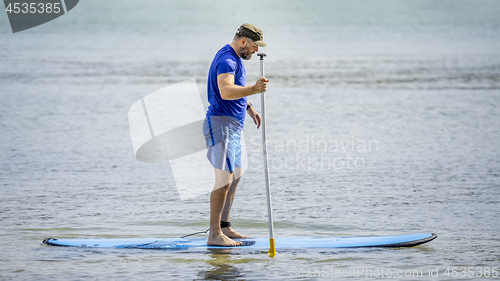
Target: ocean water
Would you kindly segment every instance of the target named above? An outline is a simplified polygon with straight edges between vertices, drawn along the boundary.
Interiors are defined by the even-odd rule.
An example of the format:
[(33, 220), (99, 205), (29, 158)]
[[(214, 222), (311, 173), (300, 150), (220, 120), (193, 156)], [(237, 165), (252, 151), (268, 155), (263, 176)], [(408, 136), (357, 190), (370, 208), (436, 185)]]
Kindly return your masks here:
[[(242, 3), (227, 1), (86, 1), (81, 1), (70, 13), (39, 27), (12, 34), (6, 14), (0, 11), (0, 268), (0, 280), (327, 280), (331, 279), (464, 280), (492, 280), (499, 267), (500, 172), (500, 4), (496, 1), (282, 1)], [(168, 164), (147, 164), (135, 160), (129, 133), (127, 111), (134, 102), (157, 89), (195, 77), (206, 108), (206, 72), (216, 51), (231, 40), (236, 28), (246, 21), (263, 28), (267, 44), (266, 76), (270, 81), (266, 95), (270, 169), (276, 240), (283, 236), (364, 236), (435, 232), (439, 238), (419, 247), (396, 249), (288, 249), (271, 259), (266, 253), (241, 250), (213, 251), (165, 251), (57, 248), (40, 245), (43, 238), (154, 237), (177, 237), (208, 228), (209, 194), (181, 202)], [(250, 166), (243, 177), (233, 206), (232, 223), (239, 232), (253, 236), (268, 236), (266, 200), (259, 132), (249, 121), (244, 128)], [(259, 62), (255, 57), (246, 63), (249, 83), (258, 79)], [(258, 95), (248, 99), (260, 110)]]

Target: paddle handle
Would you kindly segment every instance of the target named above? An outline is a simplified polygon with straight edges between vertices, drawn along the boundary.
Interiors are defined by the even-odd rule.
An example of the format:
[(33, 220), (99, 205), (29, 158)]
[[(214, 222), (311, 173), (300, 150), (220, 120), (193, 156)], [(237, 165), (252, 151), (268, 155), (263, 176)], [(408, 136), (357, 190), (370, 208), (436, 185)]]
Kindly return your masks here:
[[(268, 161), (267, 149), (266, 124), (265, 96), (265, 92), (261, 92), (261, 108), (262, 114), (261, 118), (262, 132), (262, 143), (264, 163), (264, 168), (266, 187), (267, 199), (268, 215), (269, 231), (270, 243), (269, 256), (275, 256), (276, 252), (274, 237), (273, 218), (272, 214), (271, 193), (269, 176)], [(260, 76), (264, 78), (264, 57), (267, 55), (263, 53), (259, 53), (256, 55), (260, 56)]]

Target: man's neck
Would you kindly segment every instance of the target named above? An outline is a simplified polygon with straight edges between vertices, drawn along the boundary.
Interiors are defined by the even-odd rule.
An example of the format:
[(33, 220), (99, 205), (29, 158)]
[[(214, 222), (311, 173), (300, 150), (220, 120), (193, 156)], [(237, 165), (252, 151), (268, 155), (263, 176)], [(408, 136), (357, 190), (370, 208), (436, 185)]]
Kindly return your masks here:
[(238, 43), (235, 41), (233, 41), (233, 42), (229, 44), (233, 49), (238, 56), (239, 57), (241, 57), (239, 53), (240, 53), (240, 48), (239, 50)]

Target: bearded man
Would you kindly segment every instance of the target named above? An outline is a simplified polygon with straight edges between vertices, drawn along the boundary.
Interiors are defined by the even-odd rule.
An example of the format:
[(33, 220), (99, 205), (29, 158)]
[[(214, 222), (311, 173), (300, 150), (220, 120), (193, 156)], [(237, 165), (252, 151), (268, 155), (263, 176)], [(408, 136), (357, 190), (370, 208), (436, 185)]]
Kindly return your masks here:
[(236, 190), (241, 177), (241, 147), (240, 140), (246, 114), (250, 116), (259, 129), (261, 122), (261, 117), (247, 100), (248, 96), (266, 91), (268, 79), (260, 78), (254, 85), (246, 86), (246, 72), (243, 60), (249, 60), (259, 47), (265, 47), (262, 30), (254, 25), (246, 23), (242, 25), (237, 31), (231, 43), (224, 46), (217, 52), (209, 69), (207, 91), (209, 106), (203, 126), (203, 131), (207, 147), (207, 157), (214, 168), (215, 176), (215, 185), (210, 197), (210, 232), (207, 244), (217, 246), (238, 246), (242, 244), (232, 238), (248, 238), (231, 228), (229, 216)]

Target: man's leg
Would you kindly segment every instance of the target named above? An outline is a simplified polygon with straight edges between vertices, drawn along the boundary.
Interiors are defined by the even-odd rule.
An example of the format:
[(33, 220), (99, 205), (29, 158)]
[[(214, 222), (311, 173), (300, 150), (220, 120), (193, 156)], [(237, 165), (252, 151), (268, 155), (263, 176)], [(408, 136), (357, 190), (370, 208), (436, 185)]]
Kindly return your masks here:
[[(230, 212), (238, 184), (241, 178), (241, 168), (235, 168), (234, 170), (233, 179), (229, 187), (226, 198), (223, 210), (222, 212), (221, 221), (227, 222), (231, 221), (229, 219)], [(249, 236), (242, 235), (235, 231), (231, 227), (222, 228), (222, 233), (231, 238), (249, 238)]]
[(233, 178), (233, 173), (215, 168), (215, 184), (214, 189), (211, 193), (210, 200), (210, 232), (209, 237), (207, 243), (208, 245), (225, 246), (236, 246), (241, 245), (241, 242), (235, 241), (224, 235), (220, 228), (220, 224), (223, 210)]

